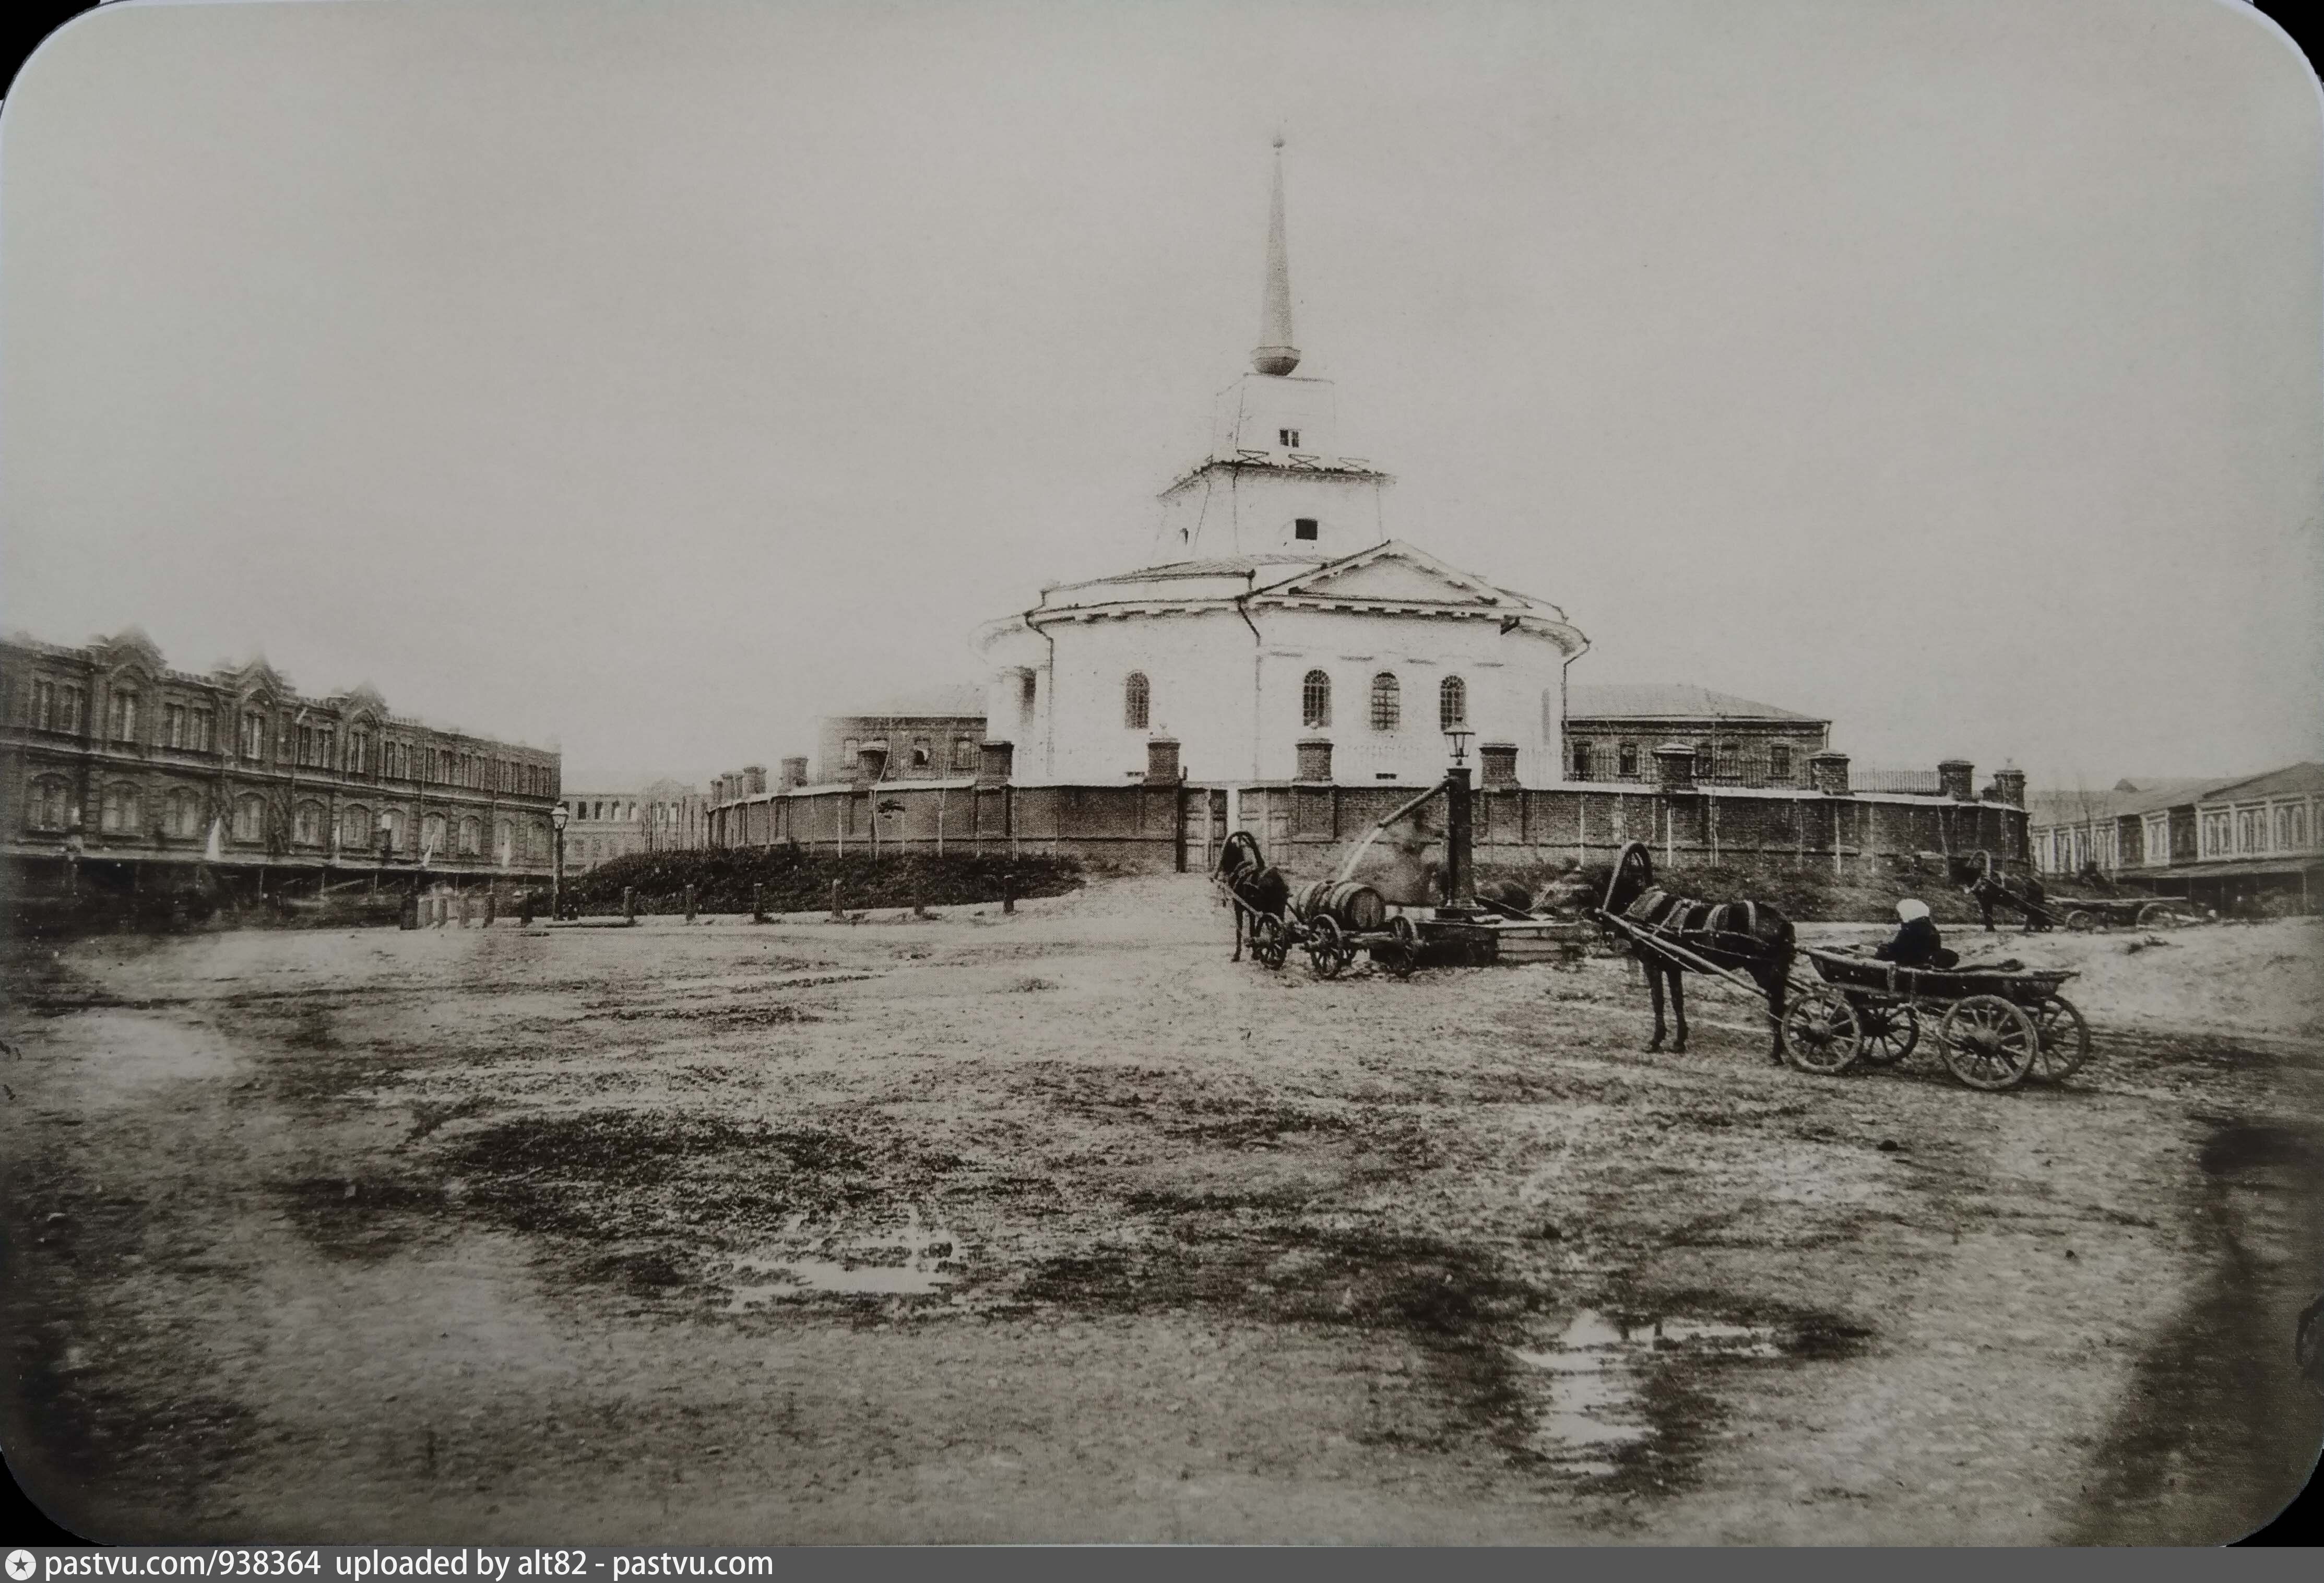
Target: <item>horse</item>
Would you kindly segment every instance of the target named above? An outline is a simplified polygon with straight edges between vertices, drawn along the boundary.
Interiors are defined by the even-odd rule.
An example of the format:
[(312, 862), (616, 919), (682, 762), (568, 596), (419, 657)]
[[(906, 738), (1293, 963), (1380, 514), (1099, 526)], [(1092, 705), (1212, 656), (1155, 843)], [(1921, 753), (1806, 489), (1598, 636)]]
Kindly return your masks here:
[(1278, 870), (1266, 863), (1253, 835), (1240, 830), (1226, 838), (1214, 875), (1234, 899), (1235, 942), (1233, 961), (1240, 962), (1247, 926), (1257, 958), (1259, 941), (1258, 925), (1261, 920), (1272, 920), (1279, 932), (1285, 925), (1290, 893), (1288, 881)]
[(1767, 999), (1770, 1019), (1772, 1059), (1783, 1062), (1782, 1025), (1795, 948), (1794, 924), (1769, 903), (1747, 898), (1720, 905), (1676, 897), (1655, 888), (1651, 856), (1644, 842), (1632, 842), (1621, 848), (1598, 912), (1608, 934), (1619, 934), (1602, 920), (1616, 917), (1650, 930), (1649, 940), (1628, 939), (1631, 951), (1645, 971), (1652, 999), (1655, 1029), (1646, 1051), (1660, 1052), (1665, 1042), (1664, 983), (1666, 978), (1675, 1020), (1674, 1053), (1685, 1051), (1688, 1030), (1683, 1001), (1683, 975), (1695, 967), (1653, 947), (1650, 934), (1660, 934), (1711, 964), (1741, 972), (1757, 983)]
[(1952, 854), (1948, 861), (1949, 879), (1964, 890), (1979, 907), (1985, 932), (1995, 933), (1993, 916), (1997, 903), (2023, 914), (2028, 932), (2043, 932), (2049, 927), (2050, 918), (2045, 907), (2046, 894), (2038, 879), (2029, 875), (2019, 880), (2000, 868), (1990, 852), (1980, 848)]

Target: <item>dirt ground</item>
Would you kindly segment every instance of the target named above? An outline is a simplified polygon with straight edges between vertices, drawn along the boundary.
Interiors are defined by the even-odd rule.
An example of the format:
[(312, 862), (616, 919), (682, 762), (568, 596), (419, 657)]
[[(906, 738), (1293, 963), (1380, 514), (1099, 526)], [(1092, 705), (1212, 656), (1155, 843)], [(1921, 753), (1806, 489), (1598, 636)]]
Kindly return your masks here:
[(1690, 1052), (1646, 1055), (1644, 988), (1622, 961), (1320, 980), (1227, 961), (1228, 921), (1202, 879), (1113, 881), (1017, 913), (955, 908), (935, 922), (649, 921), (633, 929), (226, 934), (15, 951), (0, 1027), (0, 1174), (12, 1460), (70, 1526), (114, 1539), (541, 1542), (1192, 1541), (1790, 1542), (2218, 1542), (2270, 1518), (2306, 1477), (2324, 1418), (2292, 1367), (2292, 1316), (2319, 1288), (2324, 928), (2307, 921), (2135, 935), (2003, 937), (1997, 949), (2084, 971), (2069, 988), (2096, 1029), (2098, 1055), (2066, 1086), (1975, 1093), (1928, 1058), (1823, 1081), (1769, 1064), (1756, 1009), (1728, 990), (1697, 989)]

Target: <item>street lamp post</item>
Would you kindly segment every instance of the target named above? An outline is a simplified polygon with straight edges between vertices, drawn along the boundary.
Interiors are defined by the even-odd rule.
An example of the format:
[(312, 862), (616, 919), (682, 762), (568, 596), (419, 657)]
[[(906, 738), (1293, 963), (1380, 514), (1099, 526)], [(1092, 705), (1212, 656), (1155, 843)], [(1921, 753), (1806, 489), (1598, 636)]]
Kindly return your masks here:
[(561, 919), (563, 916), (561, 900), (565, 831), (570, 815), (567, 808), (561, 803), (552, 809), (550, 816), (554, 835), (554, 850), (552, 880), (552, 919)]
[(1446, 906), (1462, 907), (1473, 902), (1472, 838), (1472, 811), (1471, 796), (1471, 771), (1466, 763), (1467, 745), (1474, 732), (1459, 727), (1445, 730), (1452, 762), (1446, 774), (1447, 809), (1447, 859), (1444, 879)]

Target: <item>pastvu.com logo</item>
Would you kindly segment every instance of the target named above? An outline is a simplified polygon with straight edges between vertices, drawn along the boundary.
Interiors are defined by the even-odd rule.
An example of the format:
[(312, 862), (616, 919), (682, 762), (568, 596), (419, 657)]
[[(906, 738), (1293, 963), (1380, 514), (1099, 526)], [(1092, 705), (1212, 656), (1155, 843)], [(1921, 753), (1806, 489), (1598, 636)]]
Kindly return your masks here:
[(10, 1551), (6, 1558), (5, 1568), (8, 1578), (17, 1583), (23, 1583), (33, 1576), (37, 1564), (34, 1556), (27, 1550), (16, 1549)]

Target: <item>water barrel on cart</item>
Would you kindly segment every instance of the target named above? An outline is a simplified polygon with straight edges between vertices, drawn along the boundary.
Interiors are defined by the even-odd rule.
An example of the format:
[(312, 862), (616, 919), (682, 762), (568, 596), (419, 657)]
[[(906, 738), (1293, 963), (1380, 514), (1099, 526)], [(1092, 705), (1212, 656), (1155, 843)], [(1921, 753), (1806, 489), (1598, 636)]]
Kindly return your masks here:
[(1316, 880), (1298, 889), (1291, 899), (1294, 912), (1303, 919), (1323, 915), (1330, 916), (1346, 932), (1365, 934), (1386, 926), (1387, 907), (1379, 892), (1371, 886), (1359, 881)]

